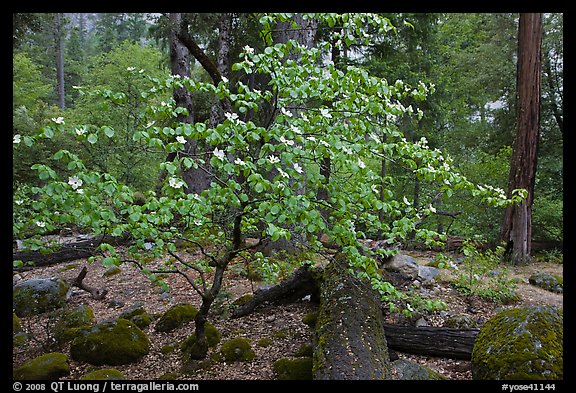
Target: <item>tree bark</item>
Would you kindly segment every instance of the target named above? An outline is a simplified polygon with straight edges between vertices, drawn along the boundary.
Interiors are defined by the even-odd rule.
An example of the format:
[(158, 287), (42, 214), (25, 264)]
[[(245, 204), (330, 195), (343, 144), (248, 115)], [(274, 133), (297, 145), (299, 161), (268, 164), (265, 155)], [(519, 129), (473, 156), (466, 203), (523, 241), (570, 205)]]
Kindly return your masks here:
[(232, 317), (237, 318), (245, 316), (253, 312), (259, 306), (265, 303), (278, 304), (283, 304), (292, 302), (303, 298), (308, 295), (317, 299), (317, 294), (318, 290), (317, 283), (315, 276), (309, 265), (304, 265), (298, 269), (286, 280), (277, 285), (269, 288), (257, 290), (251, 299), (234, 310)]
[(324, 270), (320, 291), (320, 304), (316, 328), (315, 346), (313, 356), (313, 377), (317, 380), (358, 380), (391, 379), (391, 368), (379, 297), (369, 284), (354, 277), (348, 271), (348, 263), (340, 253)]
[[(13, 252), (13, 260), (20, 260), (27, 264), (31, 264), (35, 267), (42, 266), (46, 266), (73, 260), (90, 257), (96, 253), (96, 247), (103, 242), (114, 244), (122, 244), (128, 241), (128, 237), (118, 238), (107, 236), (98, 236), (96, 237), (69, 243), (63, 243), (57, 247), (57, 249), (50, 253), (47, 253), (39, 251), (23, 250)], [(23, 269), (14, 269), (18, 271)]]
[(399, 352), (421, 355), (457, 359), (470, 360), (475, 339), (480, 329), (463, 329), (436, 327), (415, 327), (400, 325), (388, 324), (384, 324), (384, 330), (389, 348)]
[(57, 76), (57, 90), (58, 104), (61, 109), (65, 108), (64, 62), (64, 22), (62, 13), (56, 13), (55, 16), (54, 30), (56, 66)]
[(528, 193), (526, 200), (519, 205), (510, 206), (506, 210), (501, 235), (501, 239), (506, 242), (508, 255), (514, 263), (522, 263), (528, 260), (531, 250), (531, 241), (532, 207), (536, 172), (540, 122), (541, 63), (542, 18), (540, 13), (520, 13), (518, 36), (518, 48), (517, 95), (518, 105), (516, 137), (514, 142), (509, 181), (508, 193), (510, 197), (514, 189), (526, 189)]

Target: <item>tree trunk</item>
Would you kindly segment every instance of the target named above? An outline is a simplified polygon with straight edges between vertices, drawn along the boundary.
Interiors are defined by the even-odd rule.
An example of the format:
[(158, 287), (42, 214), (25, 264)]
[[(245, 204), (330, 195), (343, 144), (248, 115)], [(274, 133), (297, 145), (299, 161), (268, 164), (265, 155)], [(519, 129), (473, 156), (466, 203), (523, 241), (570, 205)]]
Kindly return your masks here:
[(379, 297), (369, 284), (354, 277), (348, 273), (348, 264), (341, 253), (325, 268), (320, 289), (320, 305), (316, 327), (316, 334), (313, 358), (313, 377), (318, 380), (358, 380), (391, 379), (391, 368)]
[(518, 36), (518, 50), (517, 95), (518, 105), (516, 137), (514, 142), (509, 181), (508, 193), (510, 197), (514, 189), (525, 189), (529, 192), (526, 199), (522, 204), (510, 206), (506, 210), (501, 234), (501, 238), (507, 245), (507, 252), (513, 263), (522, 263), (528, 260), (531, 250), (531, 232), (532, 208), (537, 161), (540, 119), (541, 71), (541, 50), (542, 28), (541, 13), (520, 13)]
[(57, 78), (57, 90), (58, 104), (61, 109), (65, 109), (65, 96), (64, 73), (64, 22), (62, 13), (56, 13), (55, 16), (54, 32), (55, 46), (55, 50)]

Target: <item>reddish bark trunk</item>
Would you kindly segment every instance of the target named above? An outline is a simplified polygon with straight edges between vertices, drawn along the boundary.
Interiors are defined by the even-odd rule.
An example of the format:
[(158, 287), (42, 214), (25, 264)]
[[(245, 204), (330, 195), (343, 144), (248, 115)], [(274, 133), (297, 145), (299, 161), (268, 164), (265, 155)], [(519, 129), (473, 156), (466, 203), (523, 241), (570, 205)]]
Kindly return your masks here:
[(537, 160), (540, 121), (541, 69), (541, 49), (542, 27), (541, 14), (523, 13), (520, 16), (518, 36), (518, 50), (517, 95), (518, 105), (516, 138), (514, 142), (509, 181), (509, 195), (516, 189), (525, 189), (529, 192), (526, 199), (522, 204), (508, 207), (506, 211), (501, 236), (502, 240), (507, 243), (507, 250), (512, 260), (516, 263), (525, 262), (529, 257), (531, 249), (531, 231), (532, 207)]

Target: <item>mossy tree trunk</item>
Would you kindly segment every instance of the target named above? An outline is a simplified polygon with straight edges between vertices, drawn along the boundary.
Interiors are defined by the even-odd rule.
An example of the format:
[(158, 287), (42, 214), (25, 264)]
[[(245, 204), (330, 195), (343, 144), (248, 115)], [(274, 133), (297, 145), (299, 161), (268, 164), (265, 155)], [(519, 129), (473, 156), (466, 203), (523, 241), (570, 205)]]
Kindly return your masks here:
[(316, 328), (316, 342), (313, 358), (313, 371), (314, 379), (323, 380), (352, 380), (391, 379), (391, 368), (379, 297), (369, 284), (354, 277), (348, 271), (348, 265), (343, 255), (339, 255), (325, 268), (320, 289), (320, 305)]

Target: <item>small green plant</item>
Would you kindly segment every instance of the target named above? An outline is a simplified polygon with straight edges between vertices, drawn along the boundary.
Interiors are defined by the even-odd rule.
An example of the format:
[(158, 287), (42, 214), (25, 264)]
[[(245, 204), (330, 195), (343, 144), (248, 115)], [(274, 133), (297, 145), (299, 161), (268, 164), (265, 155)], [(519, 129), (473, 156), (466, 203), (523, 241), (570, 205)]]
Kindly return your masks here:
[(508, 277), (508, 270), (502, 263), (502, 259), (505, 249), (499, 245), (493, 250), (489, 249), (482, 252), (473, 241), (465, 241), (462, 247), (462, 251), (464, 258), (460, 266), (456, 268), (457, 278), (453, 281), (453, 285), (461, 292), (469, 297), (478, 297), (489, 300), (496, 303), (508, 303), (517, 299), (516, 291), (517, 285), (516, 281)]

